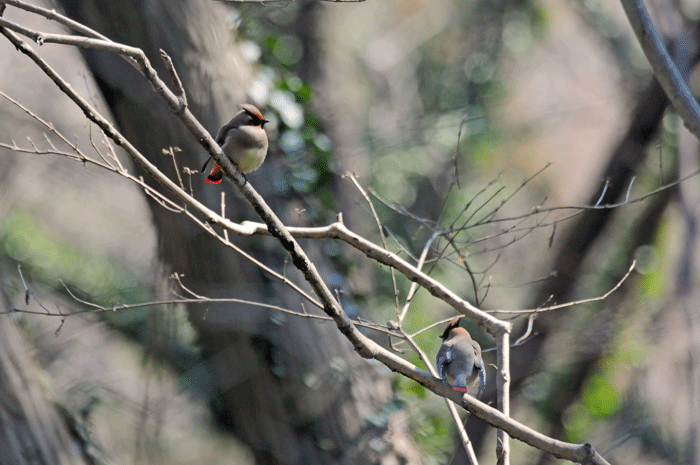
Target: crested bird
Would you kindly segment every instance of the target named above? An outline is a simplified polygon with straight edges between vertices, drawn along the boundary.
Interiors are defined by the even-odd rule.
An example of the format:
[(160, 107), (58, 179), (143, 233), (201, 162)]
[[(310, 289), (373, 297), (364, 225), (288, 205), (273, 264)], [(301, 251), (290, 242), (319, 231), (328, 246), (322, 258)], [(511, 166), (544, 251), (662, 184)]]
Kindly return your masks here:
[[(252, 172), (261, 166), (266, 156), (268, 148), (268, 139), (264, 127), (268, 120), (263, 117), (259, 109), (249, 104), (243, 104), (240, 111), (225, 125), (219, 130), (216, 139), (223, 152), (236, 166), (240, 172), (244, 174)], [(205, 182), (216, 184), (220, 183), (224, 174), (215, 162), (212, 170)], [(200, 171), (204, 171), (211, 158), (209, 157)]]
[(459, 326), (461, 317), (456, 317), (451, 320), (441, 336), (443, 341), (436, 358), (436, 362), (438, 374), (445, 384), (453, 386), (453, 390), (464, 392), (468, 392), (468, 384), (473, 384), (478, 374), (479, 382), (479, 391), (477, 395), (484, 391), (486, 382), (486, 375), (485, 368), (482, 358), (480, 345), (472, 339), (469, 333), (466, 329)]

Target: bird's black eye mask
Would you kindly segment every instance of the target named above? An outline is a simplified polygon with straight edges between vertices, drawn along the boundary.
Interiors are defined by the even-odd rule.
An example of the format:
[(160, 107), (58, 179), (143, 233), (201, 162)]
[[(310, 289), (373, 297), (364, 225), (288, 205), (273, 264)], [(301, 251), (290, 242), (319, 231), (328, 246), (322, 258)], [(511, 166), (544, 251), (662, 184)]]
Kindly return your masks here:
[(258, 124), (263, 128), (265, 124), (265, 123), (269, 122), (269, 120), (262, 118), (260, 115), (256, 114), (245, 108), (243, 108), (243, 111), (249, 116), (250, 116), (254, 125), (258, 125)]

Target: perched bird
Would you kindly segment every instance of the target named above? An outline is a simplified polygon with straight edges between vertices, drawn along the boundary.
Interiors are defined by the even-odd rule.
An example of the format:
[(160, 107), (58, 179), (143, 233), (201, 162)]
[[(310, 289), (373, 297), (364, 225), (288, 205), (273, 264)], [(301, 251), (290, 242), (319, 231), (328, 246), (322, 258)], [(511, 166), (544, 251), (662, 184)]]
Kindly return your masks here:
[[(269, 122), (254, 105), (243, 104), (240, 111), (225, 125), (218, 132), (216, 140), (224, 153), (237, 167), (239, 171), (245, 174), (253, 171), (259, 168), (265, 159), (268, 148), (268, 138), (263, 128), (265, 123)], [(215, 163), (211, 172), (205, 181), (217, 184), (221, 182), (223, 175), (220, 167)], [(200, 171), (204, 171), (211, 158), (209, 157)]]
[(468, 392), (467, 385), (474, 382), (478, 373), (480, 384), (478, 394), (484, 391), (486, 382), (486, 376), (485, 367), (482, 359), (480, 345), (472, 339), (468, 331), (458, 325), (461, 317), (456, 317), (450, 321), (441, 337), (444, 340), (438, 352), (436, 360), (438, 374), (445, 384), (452, 385), (455, 391)]

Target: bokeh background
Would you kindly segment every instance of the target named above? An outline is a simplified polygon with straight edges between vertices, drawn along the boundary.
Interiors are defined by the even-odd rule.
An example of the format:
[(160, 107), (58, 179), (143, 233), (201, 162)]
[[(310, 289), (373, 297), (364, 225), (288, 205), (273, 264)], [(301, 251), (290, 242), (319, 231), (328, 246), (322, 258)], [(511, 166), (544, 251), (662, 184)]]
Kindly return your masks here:
[[(32, 4), (57, 9), (116, 41), (142, 48), (163, 77), (159, 48), (171, 55), (187, 92), (190, 109), (213, 134), (245, 101), (258, 105), (269, 120), (271, 146), (266, 164), (248, 178), (287, 225), (321, 226), (341, 212), (348, 227), (377, 242), (380, 235), (365, 200), (345, 174), (354, 173), (373, 199), (394, 251), (415, 258), (435, 231), (455, 228), (452, 244), (436, 242), (427, 267), (432, 275), (485, 310), (523, 309), (598, 296), (613, 288), (636, 259), (636, 271), (606, 300), (538, 315), (527, 341), (512, 348), (512, 417), (544, 433), (566, 441), (589, 442), (612, 463), (700, 463), (700, 349), (697, 238), (698, 181), (695, 177), (639, 202), (604, 210), (572, 208), (543, 212), (548, 207), (612, 204), (638, 198), (697, 169), (698, 149), (655, 82), (618, 3), (599, 0), (433, 0), (240, 4), (187, 0), (136, 2), (32, 0)], [(105, 306), (173, 298), (185, 292), (168, 276), (177, 272), (190, 290), (211, 297), (231, 297), (301, 309), (298, 296), (118, 175), (51, 154), (34, 155), (0, 147), (0, 273), (3, 299), (0, 320), (0, 388), (11, 413), (0, 417), (0, 463), (269, 464), (340, 463), (466, 463), (442, 399), (354, 353), (333, 326), (242, 304), (164, 305), (125, 311), (58, 315), (90, 309), (82, 300)], [(177, 146), (176, 165), (198, 170), (206, 155), (129, 64), (103, 53), (48, 44), (33, 47), (161, 169), (175, 179), (173, 159), (162, 151)], [(384, 324), (397, 318), (390, 272), (331, 240), (301, 242), (350, 315)], [(0, 90), (54, 126), (89, 154), (105, 146), (99, 133), (26, 57), (0, 39)], [(696, 90), (698, 1), (656, 0), (647, 4), (679, 67)], [(10, 146), (67, 149), (34, 119), (4, 97), (0, 99), (0, 142)], [(197, 174), (192, 181), (195, 196), (218, 211), (224, 191), (230, 218), (256, 220), (231, 185), (210, 186)], [(414, 332), (455, 312), (421, 290), (413, 300), (405, 327)], [(254, 237), (235, 242), (264, 263), (299, 280), (274, 239)], [(482, 464), (495, 463), (495, 430), (471, 418), (466, 424)], [(5, 18), (41, 31), (66, 32), (55, 23), (8, 6)], [(513, 440), (513, 463), (552, 463), (554, 458)], [(440, 326), (417, 338), (424, 351), (435, 357)], [(491, 336), (471, 325), (489, 364), (495, 360)], [(513, 341), (526, 332), (526, 316), (496, 313), (515, 322)], [(494, 369), (489, 367), (490, 383), (481, 400), (494, 403)], [(383, 344), (389, 344), (383, 333), (367, 332)], [(398, 280), (402, 298), (409, 285)]]

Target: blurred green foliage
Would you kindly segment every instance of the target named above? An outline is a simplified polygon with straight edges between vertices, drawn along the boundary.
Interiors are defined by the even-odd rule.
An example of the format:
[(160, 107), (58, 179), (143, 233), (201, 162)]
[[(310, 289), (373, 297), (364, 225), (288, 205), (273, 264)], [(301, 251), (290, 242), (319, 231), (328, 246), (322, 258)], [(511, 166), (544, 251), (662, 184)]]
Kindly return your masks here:
[(103, 257), (96, 257), (67, 244), (53, 239), (29, 213), (12, 209), (0, 222), (0, 254), (6, 261), (21, 265), (25, 279), (29, 282), (36, 282), (66, 294), (65, 286), (78, 297), (90, 300), (99, 305), (107, 306), (138, 301), (145, 298), (148, 294), (137, 278), (116, 262)]
[[(55, 238), (29, 213), (15, 209), (10, 211), (0, 222), (0, 264), (5, 270), (5, 276), (11, 276), (17, 292), (25, 292), (17, 268), (21, 267), (22, 276), (28, 288), (36, 294), (40, 294), (36, 287), (47, 288), (65, 297), (70, 304), (70, 308), (57, 309), (49, 308), (53, 313), (93, 312), (98, 311), (94, 306), (75, 301), (73, 296), (90, 303), (108, 309), (113, 306), (143, 303), (154, 300), (154, 291), (145, 285), (140, 277), (135, 275), (122, 265), (116, 257), (96, 256), (80, 248)], [(111, 311), (99, 311), (100, 317), (129, 336), (141, 342), (151, 342), (160, 334), (153, 326), (172, 325), (176, 319), (163, 316), (173, 314), (173, 306), (161, 305)], [(179, 321), (177, 331), (168, 331), (167, 352), (178, 354), (170, 361), (188, 366), (197, 355), (191, 332), (182, 326), (185, 322)]]

